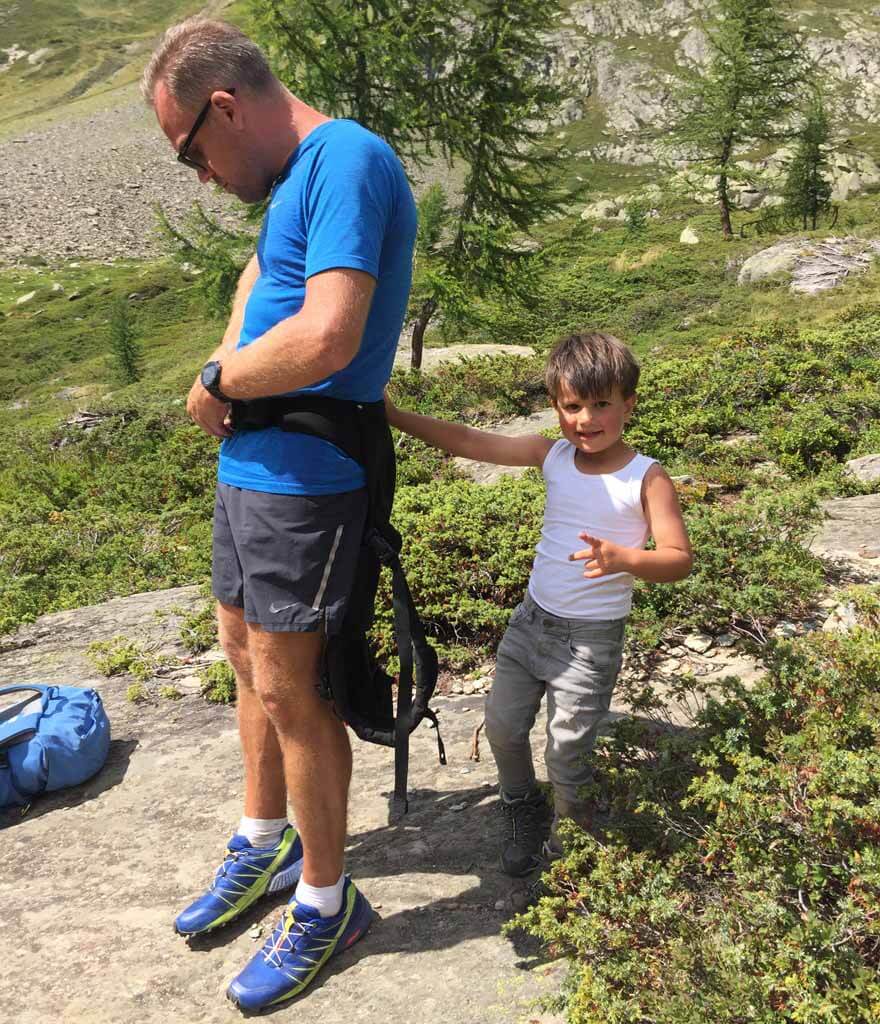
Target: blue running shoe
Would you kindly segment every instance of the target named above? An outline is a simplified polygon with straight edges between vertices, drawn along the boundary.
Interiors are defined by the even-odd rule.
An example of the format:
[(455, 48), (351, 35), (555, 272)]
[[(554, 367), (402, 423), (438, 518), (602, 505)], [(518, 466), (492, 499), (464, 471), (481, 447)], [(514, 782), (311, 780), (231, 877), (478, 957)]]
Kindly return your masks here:
[(299, 879), (302, 870), (303, 848), (297, 830), (288, 824), (277, 846), (266, 848), (254, 848), (244, 836), (236, 834), (230, 840), (224, 861), (217, 870), (207, 892), (185, 909), (175, 920), (174, 927), (178, 934), (189, 936), (207, 932), (227, 923), (239, 915), (266, 893), (279, 891), (294, 885)]
[(341, 911), (333, 917), (321, 918), (317, 910), (305, 904), (292, 900), (270, 938), (229, 986), (227, 996), (240, 1010), (253, 1011), (277, 1005), (298, 995), (309, 985), (326, 961), (350, 947), (367, 932), (373, 918), (373, 911), (368, 901), (357, 889), (349, 877), (345, 880)]

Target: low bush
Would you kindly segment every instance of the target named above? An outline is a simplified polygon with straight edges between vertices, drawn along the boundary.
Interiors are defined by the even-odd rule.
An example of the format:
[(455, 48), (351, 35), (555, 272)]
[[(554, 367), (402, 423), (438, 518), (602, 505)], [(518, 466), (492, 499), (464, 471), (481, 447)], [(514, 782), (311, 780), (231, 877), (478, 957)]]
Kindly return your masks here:
[[(566, 854), (545, 877), (547, 895), (512, 924), (542, 938), (554, 955), (566, 956), (572, 967), (558, 1006), (572, 1024), (698, 1024), (709, 1020), (745, 1024), (866, 1024), (880, 1016), (880, 698), (880, 602), (875, 594), (860, 600), (863, 625), (846, 635), (817, 635), (771, 648), (767, 676), (749, 691), (732, 679), (711, 691), (692, 680), (671, 698), (698, 697), (702, 706), (690, 726), (657, 730), (642, 719), (620, 721), (596, 749), (594, 792), (610, 812), (597, 838), (571, 829)], [(654, 700), (653, 715), (663, 710), (663, 702)]]
[(87, 655), (99, 672), (108, 677), (121, 674), (129, 674), (142, 683), (154, 674), (156, 663), (154, 656), (139, 643), (122, 636), (117, 636), (107, 641), (97, 641), (90, 644), (87, 649)]
[(234, 671), (227, 661), (217, 661), (200, 671), (201, 693), (207, 701), (214, 703), (233, 704), (236, 699), (236, 683)]

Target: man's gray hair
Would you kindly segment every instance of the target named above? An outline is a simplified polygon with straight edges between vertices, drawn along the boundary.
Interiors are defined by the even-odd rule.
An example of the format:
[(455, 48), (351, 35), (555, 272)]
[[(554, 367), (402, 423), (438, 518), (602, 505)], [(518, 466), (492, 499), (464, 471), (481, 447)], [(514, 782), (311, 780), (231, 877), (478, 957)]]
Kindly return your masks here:
[(269, 92), (275, 80), (267, 60), (261, 49), (237, 28), (227, 23), (198, 16), (188, 19), (168, 29), (145, 69), (141, 84), (141, 92), (148, 105), (153, 105), (156, 85), (160, 80), (164, 82), (170, 93), (180, 106), (194, 109), (204, 104), (214, 91), (234, 88), (259, 93)]

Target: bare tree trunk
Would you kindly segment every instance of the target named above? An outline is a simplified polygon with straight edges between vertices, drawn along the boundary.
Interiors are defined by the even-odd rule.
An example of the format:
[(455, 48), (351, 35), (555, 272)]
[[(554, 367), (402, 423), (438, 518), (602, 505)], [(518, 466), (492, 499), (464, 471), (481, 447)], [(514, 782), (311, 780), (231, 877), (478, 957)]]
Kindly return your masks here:
[(727, 187), (727, 179), (726, 175), (721, 175), (719, 179), (718, 194), (720, 217), (723, 236), (726, 240), (732, 238), (733, 234), (731, 221), (730, 208), (730, 202)]
[(413, 326), (411, 341), (411, 369), (420, 369), (422, 362), (424, 336), (428, 325), (437, 307), (435, 299), (428, 299), (423, 304)]
[(733, 138), (728, 135), (724, 141), (721, 154), (720, 165), (722, 169), (718, 179), (717, 192), (723, 238), (727, 241), (733, 237), (730, 208), (730, 198), (728, 188), (728, 181), (727, 168), (733, 149)]

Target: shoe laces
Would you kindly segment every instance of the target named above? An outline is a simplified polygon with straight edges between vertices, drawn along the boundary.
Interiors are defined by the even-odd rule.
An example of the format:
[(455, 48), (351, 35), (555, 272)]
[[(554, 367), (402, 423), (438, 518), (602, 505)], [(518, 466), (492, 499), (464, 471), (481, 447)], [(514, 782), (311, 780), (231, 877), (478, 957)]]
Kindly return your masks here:
[[(212, 891), (219, 884), (222, 879), (226, 878), (231, 867), (244, 857), (254, 851), (245, 849), (236, 851), (228, 849), (223, 861), (218, 867), (215, 872), (214, 878), (210, 887)], [(266, 872), (268, 867), (261, 867), (254, 863), (250, 865), (253, 869), (255, 873), (255, 877)]]
[(506, 838), (517, 845), (529, 845), (534, 841), (542, 839), (541, 821), (542, 817), (542, 810), (536, 801), (525, 798), (512, 801), (507, 801), (502, 798), (500, 806), (506, 827)]
[(282, 918), (264, 947), (263, 952), (265, 962), (276, 967), (282, 967), (284, 957), (297, 951), (298, 944), (320, 925), (321, 919), (301, 921), (295, 917), (293, 906), (287, 906)]

